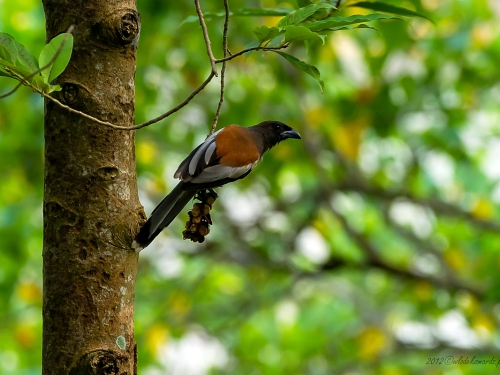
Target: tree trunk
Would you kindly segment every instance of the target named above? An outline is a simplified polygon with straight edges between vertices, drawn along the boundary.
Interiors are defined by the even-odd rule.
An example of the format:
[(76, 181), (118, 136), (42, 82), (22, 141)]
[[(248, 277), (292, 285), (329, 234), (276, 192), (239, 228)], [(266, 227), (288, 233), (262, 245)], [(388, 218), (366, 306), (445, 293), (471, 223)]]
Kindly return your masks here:
[[(134, 340), (133, 313), (134, 292), (138, 255), (129, 248), (144, 213), (138, 199), (134, 150), (135, 132), (121, 131), (100, 125), (79, 115), (73, 114), (49, 101), (45, 105), (45, 169), (43, 269), (44, 274), (43, 321), (43, 374), (136, 374), (136, 344)], [(127, 126), (134, 124), (134, 84), (135, 60), (140, 24), (134, 0), (91, 0), (85, 1), (43, 0), (46, 19), (47, 42), (74, 24), (74, 49), (70, 63), (57, 81), (64, 89), (54, 95), (67, 105), (100, 119)]]

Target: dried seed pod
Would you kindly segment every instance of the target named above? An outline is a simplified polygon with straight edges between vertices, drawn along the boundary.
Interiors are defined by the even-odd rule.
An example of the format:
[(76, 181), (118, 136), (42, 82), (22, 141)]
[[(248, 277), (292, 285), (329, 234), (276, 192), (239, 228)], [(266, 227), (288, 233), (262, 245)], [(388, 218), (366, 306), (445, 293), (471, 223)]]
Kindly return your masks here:
[(203, 207), (203, 215), (206, 215), (210, 213), (211, 207), (210, 205), (206, 204), (204, 204)]
[(200, 216), (201, 210), (202, 212), (203, 206), (199, 203), (195, 203), (193, 206), (192, 211), (192, 215), (196, 217), (199, 216)]
[(212, 225), (212, 220), (210, 212), (214, 203), (218, 196), (211, 188), (207, 190), (202, 190), (197, 193), (195, 197), (199, 202), (193, 204), (192, 210), (188, 211), (189, 219), (186, 223), (186, 229), (183, 233), (183, 239), (190, 239), (191, 241), (200, 243), (204, 242), (205, 238), (210, 232), (209, 226)]
[(198, 233), (202, 236), (204, 237), (208, 235), (210, 231), (211, 230), (207, 227), (209, 226), (201, 225), (200, 225), (198, 229)]

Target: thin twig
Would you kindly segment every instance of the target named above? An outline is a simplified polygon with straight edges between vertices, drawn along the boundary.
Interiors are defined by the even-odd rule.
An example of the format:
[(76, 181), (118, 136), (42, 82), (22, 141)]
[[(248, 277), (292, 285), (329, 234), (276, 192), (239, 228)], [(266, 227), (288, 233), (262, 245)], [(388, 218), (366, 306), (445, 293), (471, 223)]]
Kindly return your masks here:
[(206, 24), (203, 15), (200, 5), (199, 0), (194, 0), (196, 8), (203, 34), (206, 46), (208, 56), (210, 60), (212, 72), (213, 72), (215, 76), (218, 76), (217, 71), (215, 60), (216, 62), (216, 60), (212, 52), (211, 45)]
[[(99, 124), (119, 130), (135, 130), (143, 128), (165, 119), (185, 106), (200, 92), (210, 83), (214, 76), (217, 76), (217, 71), (215, 65), (221, 63), (223, 64), (221, 71), (221, 97), (212, 129), (211, 134), (215, 130), (222, 105), (225, 86), (224, 80), (225, 72), (225, 63), (248, 52), (261, 50), (265, 51), (280, 50), (288, 47), (289, 43), (274, 47), (259, 46), (245, 49), (234, 54), (227, 55), (228, 50), (227, 45), (227, 34), (228, 16), (229, 14), (227, 0), (225, 0), (226, 14), (226, 19), (224, 31), (224, 58), (220, 59), (215, 59), (211, 50), (211, 46), (206, 26), (201, 9), (199, 4), (199, 0), (194, 0), (202, 28), (208, 55), (210, 59), (212, 70), (210, 74), (204, 82), (198, 87), (181, 103), (172, 109), (157, 117), (143, 123), (129, 127), (118, 125), (105, 121), (100, 120), (90, 115), (72, 108), (64, 104), (48, 94), (41, 91), (26, 80), (32, 77), (31, 75), (24, 78), (17, 75), (20, 80), (20, 85), (23, 84), (30, 87), (37, 93), (72, 113), (80, 115)], [(46, 68), (48, 66), (43, 66), (40, 71)], [(37, 74), (38, 71), (31, 74)], [(71, 27), (68, 32), (72, 31)]]
[(278, 50), (287, 48), (289, 46), (289, 42), (279, 46), (273, 47), (260, 46), (248, 48), (220, 59), (216, 59), (215, 62), (216, 64), (226, 62), (244, 54), (249, 52), (261, 50), (264, 51)]
[(109, 122), (100, 120), (83, 112), (76, 110), (64, 104), (57, 99), (39, 89), (27, 81), (25, 81), (23, 77), (14, 72), (24, 85), (31, 87), (34, 91), (38, 93), (43, 97), (48, 99), (56, 104), (72, 113), (74, 113), (100, 124), (119, 130), (136, 130), (160, 121), (176, 112), (188, 104), (198, 93), (204, 89), (214, 76), (212, 71), (205, 81), (188, 96), (185, 100), (175, 107), (167, 112), (149, 121), (130, 127), (117, 125)]
[(52, 101), (71, 112), (81, 115), (100, 124), (116, 129), (121, 130), (136, 130), (148, 126), (152, 124), (160, 121), (176, 112), (185, 106), (201, 91), (206, 87), (208, 83), (212, 80), (215, 74), (212, 71), (205, 81), (188, 96), (185, 100), (175, 107), (167, 112), (155, 118), (143, 123), (133, 126), (128, 127), (114, 124), (104, 121), (102, 121), (92, 116), (86, 114), (80, 111), (74, 109), (62, 103), (56, 99), (38, 90), (41, 95)]
[(216, 74), (212, 71), (205, 81), (196, 89), (182, 102), (177, 106), (165, 113), (153, 119), (138, 125), (128, 128), (124, 129), (132, 130), (139, 129), (160, 121), (176, 112), (185, 106), (200, 92), (208, 85)]
[[(23, 78), (24, 81), (28, 81), (31, 78), (38, 74), (52, 65), (59, 55), (61, 53), (62, 49), (67, 41), (69, 35), (66, 35), (61, 42), (61, 43), (53, 56), (48, 63), (40, 68), (24, 77)], [(14, 93), (20, 87), (25, 84), (21, 81), (10, 91), (4, 94), (0, 94), (0, 100)], [(71, 25), (66, 32), (67, 34), (71, 34), (75, 26)]]
[[(217, 109), (209, 136), (213, 134), (217, 126), (221, 111), (224, 100), (225, 84), (225, 79), (226, 61), (222, 62), (221, 74), (221, 78), (220, 98)], [(223, 33), (223, 54), (225, 58), (228, 53), (228, 42), (227, 37), (229, 22), (229, 9), (228, 0), (224, 0), (225, 14), (225, 19)]]

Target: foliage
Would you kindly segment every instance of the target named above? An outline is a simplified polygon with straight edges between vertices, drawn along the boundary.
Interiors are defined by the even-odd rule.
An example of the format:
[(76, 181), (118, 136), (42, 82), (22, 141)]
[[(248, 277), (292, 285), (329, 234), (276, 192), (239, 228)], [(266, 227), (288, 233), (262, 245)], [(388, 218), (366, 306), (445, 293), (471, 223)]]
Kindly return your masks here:
[[(304, 140), (278, 145), (246, 179), (221, 189), (213, 214), (214, 228), (202, 246), (180, 240), (184, 218), (177, 219), (157, 242), (141, 254), (136, 297), (136, 330), (141, 374), (174, 373), (203, 373), (211, 365), (215, 374), (319, 374), (482, 374), (496, 371), (492, 365), (427, 365), (428, 358), (489, 358), (498, 352), (498, 230), (500, 187), (498, 166), (500, 78), (497, 70), (500, 10), (494, 1), (471, 2), (387, 1), (394, 7), (403, 7), (435, 20), (435, 25), (421, 17), (400, 21), (404, 14), (350, 6), (357, 2), (320, 10), (293, 27), (319, 34), (280, 51), (320, 70), (325, 92), (318, 90), (316, 80), (298, 71), (276, 54), (256, 51), (227, 63), (226, 101), (219, 123), (251, 125), (267, 118), (279, 119), (298, 129)], [(41, 254), (43, 169), (42, 100), (35, 94), (21, 90), (0, 102), (0, 161), (0, 239), (0, 372), (7, 374), (39, 374), (41, 335)], [(137, 122), (148, 120), (181, 102), (210, 72), (199, 27), (195, 22), (181, 22), (194, 14), (192, 3), (139, 1), (142, 24), (137, 73)], [(207, 135), (218, 100), (219, 87), (214, 82), (189, 105), (168, 120), (137, 132), (137, 165), (143, 203), (148, 214), (175, 182), (171, 177), (182, 158)], [(229, 39), (231, 53), (246, 48), (252, 38), (275, 47), (287, 40), (278, 23), (298, 7), (290, 2), (232, 0)], [(0, 8), (0, 29), (14, 36), (33, 52), (43, 46), (43, 15), (40, 4), (4, 2)], [(222, 56), (220, 44), (224, 11), (220, 2), (202, 2), (216, 56)], [(255, 18), (250, 9), (265, 8), (268, 14)], [(2, 92), (10, 90), (10, 80), (0, 77)], [(318, 24), (337, 31), (314, 29)], [(380, 30), (358, 28), (362, 24)], [(301, 8), (312, 2), (300, 1)]]
[(61, 34), (51, 40), (42, 50), (39, 57), (39, 63), (34, 55), (27, 50), (24, 46), (7, 33), (0, 33), (0, 75), (18, 80), (24, 84), (28, 83), (44, 92), (51, 92), (61, 90), (58, 85), (52, 86), (49, 84), (63, 72), (70, 60), (73, 43), (73, 35), (66, 33)]

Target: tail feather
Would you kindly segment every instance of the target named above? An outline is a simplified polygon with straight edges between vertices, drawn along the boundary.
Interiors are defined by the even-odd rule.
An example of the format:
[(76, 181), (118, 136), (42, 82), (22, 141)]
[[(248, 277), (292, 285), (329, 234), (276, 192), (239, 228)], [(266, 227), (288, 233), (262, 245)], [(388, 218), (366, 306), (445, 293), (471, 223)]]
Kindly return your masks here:
[(170, 224), (173, 220), (193, 197), (196, 193), (196, 191), (182, 189), (184, 183), (180, 182), (162, 201), (153, 211), (150, 217), (141, 229), (134, 242), (133, 247), (138, 250), (141, 250), (148, 246), (161, 231)]

